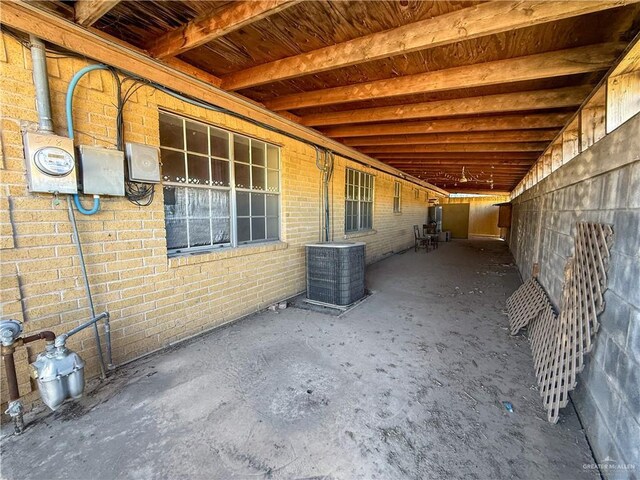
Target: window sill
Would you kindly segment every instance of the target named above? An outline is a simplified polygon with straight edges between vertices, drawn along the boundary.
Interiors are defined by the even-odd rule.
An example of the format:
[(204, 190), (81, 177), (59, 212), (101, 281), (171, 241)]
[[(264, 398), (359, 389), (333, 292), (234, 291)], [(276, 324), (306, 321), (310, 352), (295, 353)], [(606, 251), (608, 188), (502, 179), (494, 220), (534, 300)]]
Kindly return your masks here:
[(237, 247), (226, 247), (208, 251), (175, 254), (168, 258), (168, 264), (170, 268), (203, 263), (218, 261), (226, 259), (252, 255), (287, 249), (289, 245), (285, 242), (279, 241), (268, 242), (242, 245)]
[(344, 237), (345, 239), (349, 239), (363, 237), (377, 234), (377, 230), (373, 229), (369, 229), (371, 230), (365, 230), (354, 232), (350, 232), (345, 234)]

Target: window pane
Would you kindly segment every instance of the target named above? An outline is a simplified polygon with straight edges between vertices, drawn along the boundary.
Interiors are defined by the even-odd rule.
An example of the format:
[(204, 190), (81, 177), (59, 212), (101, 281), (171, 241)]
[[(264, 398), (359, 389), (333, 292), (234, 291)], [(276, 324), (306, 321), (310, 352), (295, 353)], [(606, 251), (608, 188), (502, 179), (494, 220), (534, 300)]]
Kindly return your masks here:
[(253, 193), (251, 196), (251, 216), (265, 216), (265, 195), (261, 194), (257, 194)]
[(266, 212), (267, 216), (278, 216), (278, 196), (274, 195), (266, 195)]
[(211, 245), (210, 219), (189, 219), (189, 242), (191, 247)]
[(159, 124), (160, 142), (162, 146), (165, 146), (180, 149), (184, 149), (183, 124), (183, 119), (163, 113), (160, 113)]
[(229, 218), (213, 218), (212, 220), (213, 244), (230, 243), (230, 225)]
[(250, 194), (246, 192), (238, 192), (236, 195), (236, 208), (238, 216), (250, 216), (250, 211), (249, 204)]
[(210, 198), (208, 189), (198, 189), (192, 188), (188, 190), (188, 214), (189, 218), (210, 218), (210, 210), (209, 206)]
[(257, 218), (252, 218), (252, 240), (263, 240), (266, 238), (265, 223), (265, 217), (259, 217)]
[(279, 219), (277, 218), (267, 218), (267, 239), (278, 239), (279, 237)]
[(267, 170), (267, 190), (269, 191), (273, 191), (277, 192), (279, 189), (279, 172), (276, 170)]
[(188, 183), (196, 185), (209, 185), (209, 162), (208, 157), (190, 154), (187, 155), (188, 173)]
[(234, 135), (234, 160), (249, 163), (249, 139), (247, 138), (236, 135)]
[(229, 191), (211, 190), (211, 216), (215, 218), (216, 217), (222, 217), (226, 218), (230, 216), (229, 197)]
[(165, 218), (186, 217), (186, 189), (178, 187), (166, 186), (163, 188), (164, 198), (164, 202)]
[(212, 186), (230, 186), (229, 177), (229, 162), (223, 160), (211, 159), (212, 179)]
[(251, 164), (263, 166), (265, 165), (266, 146), (264, 142), (259, 141), (255, 140), (251, 140)]
[(258, 190), (266, 190), (266, 172), (264, 168), (260, 167), (255, 167), (255, 165), (252, 169), (252, 188)]
[(211, 155), (224, 158), (229, 158), (229, 135), (227, 132), (214, 128), (210, 128)]
[(186, 132), (187, 150), (193, 152), (208, 154), (208, 137), (207, 133), (208, 127), (202, 124), (186, 121)]
[(185, 157), (183, 152), (178, 152), (170, 150), (161, 149), (162, 168), (163, 179), (166, 181), (183, 183), (186, 182), (185, 161)]
[(187, 247), (187, 220), (178, 220), (166, 218), (165, 222), (166, 224), (166, 233), (167, 249), (172, 250)]
[(237, 238), (238, 242), (246, 242), (251, 240), (250, 232), (250, 218), (237, 218)]
[(268, 168), (275, 169), (279, 169), (279, 155), (278, 148), (267, 144), (267, 164)]
[(236, 162), (234, 166), (235, 168), (235, 186), (239, 188), (250, 188), (250, 166)]

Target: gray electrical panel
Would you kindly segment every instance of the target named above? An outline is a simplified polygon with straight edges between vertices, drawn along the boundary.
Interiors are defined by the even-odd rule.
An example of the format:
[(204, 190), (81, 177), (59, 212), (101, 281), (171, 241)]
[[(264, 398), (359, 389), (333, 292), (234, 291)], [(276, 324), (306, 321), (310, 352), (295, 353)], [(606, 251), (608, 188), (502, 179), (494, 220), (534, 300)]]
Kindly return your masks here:
[(86, 194), (118, 196), (124, 196), (125, 192), (124, 185), (124, 154), (122, 151), (100, 147), (90, 146), (80, 146), (80, 158), (82, 177), (82, 191)]
[(26, 169), (29, 188), (30, 192), (43, 192), (67, 194), (74, 194), (78, 192), (73, 141), (68, 138), (50, 134), (44, 134), (32, 132), (25, 132), (23, 139), (25, 151)]
[(126, 153), (128, 164), (129, 180), (134, 182), (149, 183), (160, 183), (159, 149), (156, 147), (132, 142), (126, 144)]

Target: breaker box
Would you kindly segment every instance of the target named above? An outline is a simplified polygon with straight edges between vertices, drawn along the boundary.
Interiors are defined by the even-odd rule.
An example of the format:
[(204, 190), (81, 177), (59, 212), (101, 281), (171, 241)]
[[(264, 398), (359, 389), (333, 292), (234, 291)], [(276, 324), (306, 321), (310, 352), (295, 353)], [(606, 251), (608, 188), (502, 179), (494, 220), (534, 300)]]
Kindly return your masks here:
[(143, 144), (130, 142), (126, 144), (126, 153), (128, 165), (129, 180), (133, 182), (150, 183), (160, 183), (160, 177), (159, 154), (159, 148)]
[(79, 146), (82, 178), (82, 190), (84, 194), (119, 196), (124, 196), (125, 192), (124, 185), (124, 154), (122, 151), (100, 147), (90, 146)]
[(68, 194), (74, 194), (78, 192), (73, 140), (68, 138), (55, 135), (32, 132), (26, 132), (23, 137), (23, 141), (25, 150), (26, 168), (29, 190), (33, 192), (40, 192)]

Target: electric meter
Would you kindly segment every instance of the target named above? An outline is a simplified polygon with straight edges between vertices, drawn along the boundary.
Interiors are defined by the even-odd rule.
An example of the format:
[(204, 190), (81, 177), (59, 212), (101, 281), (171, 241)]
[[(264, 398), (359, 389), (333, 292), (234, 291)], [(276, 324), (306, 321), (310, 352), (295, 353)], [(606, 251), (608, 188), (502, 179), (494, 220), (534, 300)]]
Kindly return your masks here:
[(35, 154), (34, 163), (42, 173), (54, 176), (63, 176), (67, 175), (73, 171), (75, 167), (75, 161), (71, 154), (57, 147), (46, 147), (38, 150)]
[(24, 143), (27, 175), (30, 192), (43, 192), (67, 194), (73, 194), (78, 192), (75, 160), (74, 145), (72, 139), (55, 135), (32, 132), (26, 132), (23, 139)]

